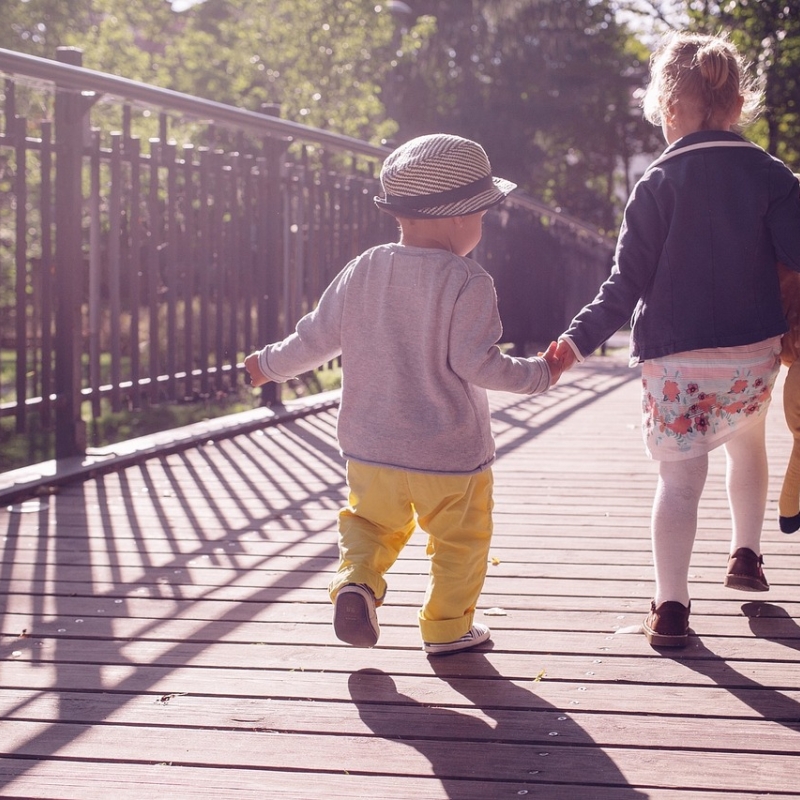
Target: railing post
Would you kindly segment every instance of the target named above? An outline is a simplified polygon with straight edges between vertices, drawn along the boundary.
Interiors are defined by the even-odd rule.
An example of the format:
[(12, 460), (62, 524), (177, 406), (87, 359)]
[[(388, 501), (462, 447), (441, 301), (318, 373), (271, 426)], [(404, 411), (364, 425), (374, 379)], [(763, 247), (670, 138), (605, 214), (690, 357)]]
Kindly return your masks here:
[[(84, 282), (82, 247), (82, 166), (84, 119), (88, 106), (79, 92), (57, 87), (54, 114), (56, 144), (55, 207), (55, 294), (56, 298), (55, 389), (57, 399), (55, 411), (55, 457), (60, 459), (86, 455), (86, 427), (81, 416), (81, 300)], [(75, 66), (82, 66), (82, 52), (74, 48), (60, 47), (57, 52), (57, 61)]]
[[(264, 220), (266, 230), (267, 244), (265, 251), (270, 253), (264, 280), (264, 293), (258, 307), (259, 319), (258, 330), (264, 334), (259, 347), (279, 340), (285, 335), (280, 323), (280, 265), (282, 261), (273, 254), (282, 252), (283, 233), (281, 225), (283, 199), (282, 194), (281, 176), (286, 147), (286, 142), (278, 138), (266, 140), (265, 152), (268, 176), (266, 202), (267, 216)], [(280, 403), (282, 394), (281, 385), (271, 382), (262, 385), (260, 400), (261, 406), (272, 406)], [(280, 117), (280, 105), (266, 104), (262, 108), (262, 112), (269, 116)]]

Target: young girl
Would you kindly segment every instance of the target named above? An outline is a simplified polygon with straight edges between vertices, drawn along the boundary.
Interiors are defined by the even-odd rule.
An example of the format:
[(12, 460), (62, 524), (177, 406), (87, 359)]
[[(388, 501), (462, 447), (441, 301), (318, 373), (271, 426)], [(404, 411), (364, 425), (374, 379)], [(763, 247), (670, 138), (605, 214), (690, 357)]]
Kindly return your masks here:
[(566, 369), (592, 353), (632, 316), (631, 364), (642, 363), (643, 431), (648, 454), (659, 462), (659, 476), (651, 519), (656, 588), (643, 631), (654, 647), (684, 647), (688, 641), (690, 602), (687, 574), (697, 527), (698, 505), (707, 475), (709, 451), (724, 444), (727, 458), (727, 489), (733, 529), (725, 586), (750, 591), (768, 591), (760, 545), (768, 482), (764, 421), (779, 364), (780, 336), (788, 329), (781, 305), (776, 259), (800, 272), (800, 187), (790, 169), (732, 130), (736, 124), (753, 120), (761, 99), (758, 90), (746, 77), (741, 56), (725, 38), (681, 33), (668, 39), (654, 55), (643, 109), (648, 120), (661, 126), (668, 146), (635, 186), (626, 208), (612, 272), (593, 302), (578, 313), (559, 343), (557, 353)]

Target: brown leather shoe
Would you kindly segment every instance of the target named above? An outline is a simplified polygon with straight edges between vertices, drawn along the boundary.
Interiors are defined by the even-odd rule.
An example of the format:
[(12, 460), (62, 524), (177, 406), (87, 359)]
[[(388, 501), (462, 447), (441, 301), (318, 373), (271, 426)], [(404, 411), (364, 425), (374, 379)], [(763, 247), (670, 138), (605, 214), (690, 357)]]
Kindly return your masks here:
[(729, 558), (726, 577), (723, 584), (727, 587), (747, 591), (765, 592), (769, 590), (769, 585), (762, 569), (763, 556), (757, 555), (748, 548), (740, 547)]
[(685, 647), (688, 642), (689, 627), (688, 623), (691, 606), (691, 601), (687, 607), (676, 601), (664, 601), (657, 607), (653, 599), (650, 612), (645, 619), (643, 625), (645, 636), (652, 647)]

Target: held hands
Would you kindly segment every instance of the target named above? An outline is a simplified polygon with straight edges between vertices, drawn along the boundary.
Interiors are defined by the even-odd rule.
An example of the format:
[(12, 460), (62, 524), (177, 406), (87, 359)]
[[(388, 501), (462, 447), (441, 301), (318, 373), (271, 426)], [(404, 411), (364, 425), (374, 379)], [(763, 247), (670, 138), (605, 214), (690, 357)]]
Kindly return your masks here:
[(575, 352), (569, 344), (565, 340), (561, 339), (557, 343), (555, 355), (561, 363), (563, 371), (567, 371), (573, 367), (577, 360)]
[(257, 351), (247, 356), (244, 361), (244, 366), (250, 378), (251, 384), (255, 387), (259, 387), (271, 380), (261, 372), (258, 363), (259, 352)]
[(547, 363), (551, 373), (551, 385), (555, 385), (563, 373), (573, 367), (577, 360), (577, 357), (571, 347), (563, 339), (556, 342), (551, 342), (546, 351), (538, 353)]
[(557, 354), (557, 343), (552, 341), (545, 352), (539, 352), (538, 355), (544, 359), (548, 365), (551, 376), (551, 386), (556, 384), (560, 377), (564, 369), (563, 365)]

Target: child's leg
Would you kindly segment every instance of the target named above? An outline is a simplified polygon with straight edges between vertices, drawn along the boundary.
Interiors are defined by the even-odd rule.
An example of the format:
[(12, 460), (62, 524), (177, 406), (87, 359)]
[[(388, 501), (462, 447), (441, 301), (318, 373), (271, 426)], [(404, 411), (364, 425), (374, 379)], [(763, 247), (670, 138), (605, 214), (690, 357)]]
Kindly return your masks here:
[(345, 584), (360, 584), (368, 586), (380, 605), (386, 591), (386, 583), (383, 576), (395, 561), (415, 529), (414, 511), (409, 492), (407, 474), (403, 471), (350, 462), (347, 465), (347, 480), (349, 488), (349, 504), (339, 513), (339, 540), (340, 560), (337, 573), (328, 586), (332, 601)]
[(724, 445), (727, 458), (727, 474), (726, 485), (732, 520), (731, 554), (742, 547), (750, 549), (757, 556), (761, 554), (760, 544), (768, 491), (768, 465), (765, 441), (766, 413), (759, 420), (748, 427)]
[(794, 439), (793, 446), (786, 468), (779, 501), (779, 524), (782, 531), (786, 533), (793, 533), (800, 528), (800, 436)]
[(795, 519), (800, 513), (800, 360), (791, 363), (785, 378), (783, 396), (784, 413), (787, 425), (793, 437), (793, 448), (786, 469), (779, 501), (779, 515), (782, 529), (786, 532), (795, 532), (800, 526), (800, 521)]
[(429, 536), (427, 552), (431, 560), (429, 585), (418, 617), (423, 642), (442, 643), (456, 641), (469, 631), (473, 623), (474, 612), (485, 578), (492, 532), (493, 480), (491, 469), (469, 476), (412, 475), (413, 499), (418, 513), (419, 525)]
[(708, 457), (704, 455), (689, 460), (673, 461), (660, 461), (659, 466), (659, 476), (651, 519), (652, 542), (656, 583), (655, 599), (656, 606), (666, 601), (676, 601), (685, 606), (689, 604), (688, 574), (697, 525), (697, 510), (707, 475)]

